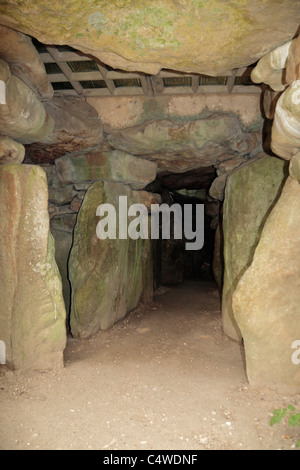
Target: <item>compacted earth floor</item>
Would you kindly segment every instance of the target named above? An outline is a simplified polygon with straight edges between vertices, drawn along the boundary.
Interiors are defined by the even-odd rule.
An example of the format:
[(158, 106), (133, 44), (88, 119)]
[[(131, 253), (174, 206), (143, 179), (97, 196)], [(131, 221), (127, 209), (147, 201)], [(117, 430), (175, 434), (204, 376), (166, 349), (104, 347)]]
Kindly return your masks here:
[(273, 410), (293, 405), (300, 411), (300, 395), (286, 395), (270, 390), (251, 388), (247, 382), (243, 347), (225, 336), (222, 330), (219, 294), (214, 284), (208, 281), (204, 282), (189, 281), (177, 286), (159, 289), (152, 304), (138, 308), (107, 332), (100, 332), (89, 340), (68, 339), (64, 370), (26, 373), (8, 371), (5, 365), (0, 368), (0, 449), (5, 450), (158, 450), (249, 450), (295, 449), (300, 436), (300, 428), (290, 428), (286, 421), (270, 426)]

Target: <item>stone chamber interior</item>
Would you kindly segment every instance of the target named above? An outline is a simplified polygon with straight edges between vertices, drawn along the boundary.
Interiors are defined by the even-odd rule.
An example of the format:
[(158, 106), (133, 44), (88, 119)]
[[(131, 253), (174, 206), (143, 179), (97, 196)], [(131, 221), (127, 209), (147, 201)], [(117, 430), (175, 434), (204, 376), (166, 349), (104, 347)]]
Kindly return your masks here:
[[(210, 61), (204, 54), (216, 33), (208, 31), (201, 51), (193, 46), (188, 53), (181, 36), (171, 39), (178, 12), (171, 10), (172, 22), (162, 28), (161, 9), (140, 10), (135, 13), (140, 37), (138, 50), (131, 49), (136, 33), (128, 36), (126, 31), (135, 25), (123, 22), (124, 40), (109, 46), (110, 38), (119, 34), (104, 12), (89, 13), (87, 30), (91, 36), (75, 31), (67, 38), (33, 20), (24, 23), (12, 1), (5, 12), (0, 5), (0, 28), (3, 39), (0, 50), (0, 196), (2, 207), (0, 226), (1, 293), (3, 299), (0, 317), (1, 361), (9, 368), (42, 370), (63, 367), (63, 355), (68, 335), (74, 338), (90, 338), (102, 331), (107, 331), (142, 303), (151, 302), (158, 287), (178, 285), (186, 280), (213, 281), (220, 295), (223, 331), (227, 337), (243, 344), (249, 383), (300, 390), (300, 368), (291, 359), (291, 346), (300, 336), (299, 295), (300, 223), (300, 132), (299, 96), (300, 90), (300, 43), (298, 34), (299, 12), (290, 0), (291, 15), (280, 20), (281, 27), (277, 37), (267, 28), (257, 44), (237, 48), (236, 57), (231, 57), (230, 38), (225, 34), (225, 45), (213, 52), (216, 60)], [(150, 214), (152, 204), (204, 205), (204, 245), (202, 249), (187, 252), (184, 239), (111, 239), (99, 240), (96, 230), (98, 205), (107, 203), (116, 207), (120, 196), (126, 195), (129, 204), (143, 204)], [(101, 27), (103, 45), (93, 45), (95, 31)], [(164, 31), (167, 39), (152, 37), (153, 31)], [(193, 5), (186, 8), (194, 28)], [(279, 2), (271, 3), (275, 19)], [(82, 15), (85, 22), (86, 9), (84, 5)]]

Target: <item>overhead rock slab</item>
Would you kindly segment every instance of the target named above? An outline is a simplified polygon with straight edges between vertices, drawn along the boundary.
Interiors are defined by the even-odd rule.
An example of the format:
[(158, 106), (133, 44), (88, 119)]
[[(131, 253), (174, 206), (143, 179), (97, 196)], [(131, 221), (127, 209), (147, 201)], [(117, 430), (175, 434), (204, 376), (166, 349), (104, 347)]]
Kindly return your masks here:
[(26, 147), (26, 159), (36, 163), (42, 163), (51, 162), (63, 155), (97, 145), (103, 140), (103, 127), (101, 122), (98, 117), (97, 111), (82, 98), (58, 96), (44, 104), (46, 111), (55, 123), (54, 128), (52, 133), (40, 142), (31, 145)]
[(121, 150), (125, 150), (135, 155), (145, 156), (156, 162), (160, 168), (170, 171), (186, 171), (202, 166), (209, 166), (229, 159), (231, 155), (240, 158), (244, 155), (253, 154), (260, 149), (261, 130), (257, 128), (247, 131), (243, 127), (238, 117), (224, 113), (203, 113), (202, 118), (180, 122), (175, 122), (170, 119), (163, 119), (155, 121), (146, 121), (141, 125), (119, 130), (107, 130), (107, 140), (112, 146)]
[[(151, 300), (153, 291), (153, 270), (151, 252), (151, 241), (147, 239), (119, 239), (118, 235), (115, 239), (108, 238), (100, 240), (97, 236), (96, 228), (100, 218), (96, 216), (97, 207), (104, 203), (112, 204), (116, 209), (118, 216), (119, 196), (127, 196), (128, 207), (132, 204), (136, 203), (148, 205), (155, 201), (152, 195), (144, 191), (133, 191), (127, 186), (118, 183), (104, 182), (96, 182), (88, 190), (79, 212), (74, 234), (74, 240), (69, 261), (69, 272), (71, 284), (71, 306), (70, 323), (73, 336), (86, 338), (92, 336), (100, 330), (106, 330), (119, 320), (125, 317), (128, 312), (136, 307), (141, 299)], [(124, 217), (127, 221), (127, 213)]]
[(242, 275), (251, 263), (266, 217), (277, 199), (288, 172), (286, 163), (282, 160), (262, 154), (261, 157), (239, 168), (228, 176), (225, 192), (225, 198), (223, 208), (224, 263), (224, 273), (222, 303), (222, 319), (224, 332), (232, 339), (240, 341), (242, 336), (234, 316), (232, 306), (232, 296)]
[(66, 344), (65, 309), (62, 296), (61, 278), (54, 257), (54, 241), (49, 231), (48, 196), (46, 176), (42, 169), (36, 166), (14, 164), (0, 165), (0, 198), (2, 203), (0, 226), (0, 236), (1, 240), (0, 251), (1, 274), (0, 281), (1, 302), (0, 307), (0, 339), (6, 343), (6, 365), (13, 369), (32, 369), (43, 370), (63, 367), (63, 351)]
[(116, 0), (111, 1), (101, 0), (96, 2), (77, 0), (54, 0), (50, 2), (43, 0), (25, 0), (20, 3), (18, 0), (7, 0), (0, 3), (0, 23), (32, 36), (47, 44), (67, 44), (95, 57), (115, 68), (156, 74), (161, 68), (218, 75), (226, 71), (254, 63), (264, 54), (294, 37), (300, 22), (300, 0), (241, 0), (237, 2), (225, 2), (221, 0), (195, 0), (190, 2), (169, 0), (158, 3), (154, 0), (138, 0), (127, 2)]
[(234, 315), (244, 338), (247, 374), (250, 384), (260, 386), (269, 386), (280, 389), (292, 389), (298, 393), (300, 384), (300, 370), (299, 365), (293, 361), (293, 343), (300, 338), (300, 273), (299, 269), (300, 251), (300, 186), (297, 181), (289, 177), (286, 182), (281, 195), (275, 206), (267, 219), (254, 255), (252, 262), (240, 280), (233, 296), (233, 307)]
[(50, 100), (53, 96), (53, 89), (46, 72), (45, 67), (36, 49), (32, 43), (31, 38), (12, 29), (0, 26), (0, 34), (1, 38), (0, 47), (0, 59), (2, 59), (9, 63), (12, 73), (26, 83), (41, 100)]
[(41, 102), (33, 91), (20, 79), (10, 73), (7, 63), (0, 59), (0, 78), (5, 84), (5, 102), (0, 104), (0, 134), (14, 139), (23, 144), (30, 143), (45, 139), (53, 131), (54, 125), (53, 119), (49, 116)]
[(105, 151), (96, 150), (92, 152), (82, 153), (71, 155), (66, 155), (54, 161), (58, 177), (62, 183), (82, 183), (99, 180), (115, 181), (131, 185), (135, 189), (141, 189), (156, 178), (156, 163), (135, 157), (125, 152), (116, 150)]

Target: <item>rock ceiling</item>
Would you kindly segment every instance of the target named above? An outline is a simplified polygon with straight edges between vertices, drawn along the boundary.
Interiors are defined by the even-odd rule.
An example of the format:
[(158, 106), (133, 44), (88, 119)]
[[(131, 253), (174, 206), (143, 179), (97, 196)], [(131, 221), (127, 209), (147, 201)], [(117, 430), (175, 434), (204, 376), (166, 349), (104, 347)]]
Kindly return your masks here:
[(240, 0), (233, 2), (218, 0), (122, 0), (51, 0), (2, 0), (0, 4), (0, 23), (11, 28), (36, 38), (43, 44), (67, 45), (95, 57), (112, 68), (155, 75), (163, 68), (191, 73), (199, 73), (214, 76), (252, 64), (277, 46), (289, 41), (296, 34), (300, 21), (300, 0)]
[[(260, 82), (271, 84), (262, 76), (251, 72), (254, 64), (266, 57), (267, 68), (273, 69), (272, 52), (289, 43), (297, 34), (300, 21), (300, 0), (240, 0), (232, 3), (219, 0), (126, 0), (68, 0), (64, 1), (2, 0), (0, 4), (0, 33), (3, 38), (0, 45), (2, 74), (6, 75), (9, 106), (4, 110), (7, 115), (17, 109), (15, 97), (18, 90), (20, 111), (15, 112), (9, 128), (5, 114), (0, 132), (21, 143), (36, 146), (37, 162), (52, 161), (65, 153), (98, 144), (108, 145), (157, 162), (160, 168), (187, 171), (200, 166), (218, 165), (225, 160), (251, 158), (261, 151), (261, 130), (259, 126), (245, 127), (240, 121), (240, 117), (218, 113), (202, 114), (186, 122), (160, 117), (160, 122), (154, 122), (153, 117), (130, 129), (130, 133), (106, 128), (104, 134), (101, 124), (84, 103), (85, 113), (74, 114), (72, 107), (82, 104), (72, 101), (73, 97), (141, 95), (148, 97), (177, 94), (230, 93), (261, 93)], [(28, 120), (22, 119), (22, 103), (29, 103), (26, 96), (33, 102), (27, 110)], [(62, 95), (71, 100), (65, 106), (56, 100)], [(275, 79), (282, 78), (283, 63), (278, 66)], [(94, 123), (87, 129), (86, 122)], [(74, 119), (78, 121), (77, 127), (73, 125)], [(45, 150), (48, 156), (41, 156)]]

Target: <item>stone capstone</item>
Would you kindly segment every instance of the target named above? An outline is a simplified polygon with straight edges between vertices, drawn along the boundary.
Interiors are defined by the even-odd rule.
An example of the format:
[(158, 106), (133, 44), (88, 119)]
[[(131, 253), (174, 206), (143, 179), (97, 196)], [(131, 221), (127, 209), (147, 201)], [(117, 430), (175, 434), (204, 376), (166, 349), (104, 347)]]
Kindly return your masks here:
[(0, 196), (2, 207), (1, 211), (0, 230), (1, 243), (0, 250), (1, 275), (0, 282), (1, 301), (0, 308), (0, 339), (6, 343), (6, 363), (9, 368), (16, 369), (28, 369), (43, 370), (63, 367), (63, 353), (66, 343), (66, 313), (62, 295), (61, 278), (55, 260), (55, 251), (54, 242), (49, 230), (48, 201), (48, 194), (46, 176), (42, 169), (36, 166), (14, 164), (0, 165)]
[(294, 342), (300, 338), (300, 313), (299, 309), (300, 295), (300, 273), (299, 269), (300, 249), (300, 184), (295, 180), (288, 177), (279, 199), (266, 221), (254, 254), (252, 262), (239, 281), (233, 296), (233, 308), (234, 316), (241, 331), (244, 341), (247, 374), (250, 384), (254, 386), (269, 386), (279, 389), (299, 392), (300, 380), (300, 373), (299, 364), (293, 362)]
[(219, 113), (209, 115), (205, 112), (200, 119), (190, 120), (183, 122), (175, 122), (170, 119), (165, 119), (145, 122), (141, 125), (119, 130), (107, 129), (107, 141), (115, 148), (155, 161), (160, 169), (176, 172), (188, 171), (198, 167), (214, 165), (231, 158), (237, 158), (237, 167), (242, 156), (252, 156), (261, 151), (261, 129), (252, 129), (246, 130), (237, 116)]
[(116, 209), (118, 216), (119, 196), (127, 196), (128, 207), (134, 204), (143, 204), (147, 206), (153, 202), (153, 195), (143, 191), (133, 191), (127, 186), (119, 183), (105, 182), (98, 181), (89, 187), (79, 212), (74, 232), (74, 240), (69, 261), (69, 273), (71, 285), (71, 306), (70, 321), (72, 336), (77, 337), (87, 338), (95, 334), (100, 330), (107, 330), (115, 323), (125, 317), (127, 313), (135, 308), (140, 301), (148, 301), (152, 298), (153, 288), (153, 266), (150, 239), (118, 239), (105, 238), (100, 240), (97, 236), (96, 228), (100, 218), (96, 216), (97, 207), (104, 203), (112, 204)]
[(224, 272), (222, 302), (222, 319), (224, 332), (231, 338), (240, 341), (242, 336), (233, 313), (232, 304), (232, 297), (237, 286), (239, 280), (245, 271), (250, 265), (267, 216), (278, 198), (284, 181), (288, 173), (287, 165), (283, 160), (263, 154), (255, 160), (235, 170), (227, 179), (223, 209), (223, 221), (222, 225), (224, 241)]
[(246, 0), (234, 2), (195, 0), (188, 2), (184, 0), (165, 0), (159, 3), (154, 0), (138, 0), (127, 2), (116, 0), (111, 1), (101, 0), (94, 2), (86, 0), (71, 0), (46, 2), (42, 0), (12, 0), (0, 2), (0, 23), (36, 38), (44, 44), (66, 44), (95, 57), (114, 68), (118, 69), (156, 74), (161, 68), (212, 75), (220, 75), (227, 71), (255, 63), (261, 56), (292, 39), (296, 33), (300, 22), (300, 0)]

